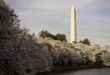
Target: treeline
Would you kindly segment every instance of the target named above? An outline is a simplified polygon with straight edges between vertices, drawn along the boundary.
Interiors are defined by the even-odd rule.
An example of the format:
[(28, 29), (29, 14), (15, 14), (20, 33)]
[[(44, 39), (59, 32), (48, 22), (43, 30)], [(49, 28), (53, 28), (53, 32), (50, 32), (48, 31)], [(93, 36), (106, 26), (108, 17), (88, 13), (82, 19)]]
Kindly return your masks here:
[(64, 65), (68, 66), (67, 65), (69, 66), (70, 65), (74, 67), (74, 66), (79, 65), (97, 65), (110, 66), (110, 47), (100, 47), (100, 46), (96, 44), (92, 45), (91, 46), (87, 45), (81, 43), (73, 44), (66, 42), (56, 41), (52, 39), (48, 38), (42, 39), (43, 38), (39, 39), (38, 38), (38, 43), (39, 41), (42, 45), (42, 43), (50, 47), (53, 47), (55, 52), (54, 53), (56, 52), (57, 53), (59, 57), (56, 59), (58, 60), (56, 64), (53, 65), (57, 66), (59, 65), (66, 66)]
[[(65, 34), (62, 34), (58, 33), (55, 35), (54, 35), (48, 31), (47, 30), (43, 30), (39, 32), (38, 35), (39, 38), (53, 38), (51, 39), (62, 41), (60, 42), (66, 41), (67, 43), (67, 39)], [(87, 45), (91, 45), (91, 43), (89, 39), (87, 38), (83, 39), (85, 40), (80, 40), (79, 43), (86, 44)]]
[(38, 36), (44, 38), (51, 38), (55, 40), (59, 40), (63, 42), (64, 41), (68, 42), (67, 41), (66, 35), (58, 33), (55, 35), (51, 34), (50, 32), (46, 30), (43, 30), (39, 32)]

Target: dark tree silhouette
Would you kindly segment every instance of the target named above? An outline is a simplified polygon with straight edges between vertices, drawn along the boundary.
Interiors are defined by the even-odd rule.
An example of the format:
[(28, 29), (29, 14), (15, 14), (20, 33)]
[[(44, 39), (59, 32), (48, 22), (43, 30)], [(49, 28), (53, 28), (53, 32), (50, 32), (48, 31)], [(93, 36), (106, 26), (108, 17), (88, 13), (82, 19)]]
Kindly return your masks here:
[(89, 39), (85, 38), (82, 42), (81, 39), (79, 43), (82, 43), (87, 45), (91, 45), (91, 41), (90, 43)]
[(41, 37), (46, 38), (44, 37), (55, 39), (53, 40), (58, 40), (64, 42), (62, 41), (67, 41), (66, 36), (66, 35), (58, 33), (55, 35), (51, 34), (50, 32), (46, 30), (43, 30), (39, 32), (39, 37)]

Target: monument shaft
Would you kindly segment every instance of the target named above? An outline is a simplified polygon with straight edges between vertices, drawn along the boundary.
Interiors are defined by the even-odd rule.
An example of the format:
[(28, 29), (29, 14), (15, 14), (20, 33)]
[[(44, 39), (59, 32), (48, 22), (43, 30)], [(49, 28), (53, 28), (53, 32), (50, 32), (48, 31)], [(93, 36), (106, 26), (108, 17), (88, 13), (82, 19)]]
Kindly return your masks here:
[(69, 41), (73, 42), (77, 42), (77, 36), (76, 23), (76, 11), (75, 7), (72, 7), (71, 12), (71, 40)]

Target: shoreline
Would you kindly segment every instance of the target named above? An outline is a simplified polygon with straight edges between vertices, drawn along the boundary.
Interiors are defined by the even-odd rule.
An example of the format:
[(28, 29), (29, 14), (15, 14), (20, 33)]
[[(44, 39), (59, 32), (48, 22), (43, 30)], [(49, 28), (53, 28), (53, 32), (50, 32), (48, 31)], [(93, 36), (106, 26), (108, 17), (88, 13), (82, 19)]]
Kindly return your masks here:
[(105, 68), (110, 68), (110, 66), (98, 65), (77, 65), (73, 66), (54, 66), (51, 71), (39, 73), (35, 75), (51, 75), (63, 73), (73, 71), (83, 70), (90, 69), (96, 69), (100, 68), (98, 69)]

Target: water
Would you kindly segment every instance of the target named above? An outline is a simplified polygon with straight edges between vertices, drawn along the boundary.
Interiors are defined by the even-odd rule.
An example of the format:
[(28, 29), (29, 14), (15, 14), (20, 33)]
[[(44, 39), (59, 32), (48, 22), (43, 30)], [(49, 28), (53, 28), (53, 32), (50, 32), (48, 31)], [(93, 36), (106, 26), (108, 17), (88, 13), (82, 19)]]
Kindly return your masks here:
[(58, 75), (110, 75), (110, 68), (105, 68), (103, 69), (93, 69), (83, 70), (73, 71), (61, 74), (55, 74)]

